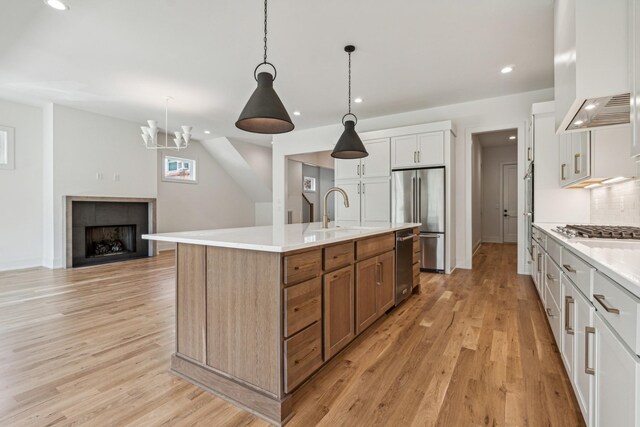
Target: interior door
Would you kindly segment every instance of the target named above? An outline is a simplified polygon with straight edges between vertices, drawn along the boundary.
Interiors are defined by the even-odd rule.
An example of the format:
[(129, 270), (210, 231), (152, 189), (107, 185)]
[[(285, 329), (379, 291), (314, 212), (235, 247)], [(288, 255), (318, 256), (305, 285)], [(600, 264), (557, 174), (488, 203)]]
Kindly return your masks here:
[(517, 230), (518, 226), (517, 215), (517, 164), (507, 164), (503, 166), (503, 242), (508, 243), (517, 243)]

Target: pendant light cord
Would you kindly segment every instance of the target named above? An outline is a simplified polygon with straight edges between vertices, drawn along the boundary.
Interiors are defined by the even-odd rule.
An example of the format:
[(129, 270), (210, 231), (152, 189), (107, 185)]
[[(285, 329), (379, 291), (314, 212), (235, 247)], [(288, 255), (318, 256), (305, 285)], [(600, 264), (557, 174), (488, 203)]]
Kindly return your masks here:
[(348, 113), (351, 114), (351, 52), (348, 52)]
[(267, 62), (267, 0), (265, 0), (264, 3), (264, 39), (263, 37), (264, 45), (264, 58), (263, 63), (266, 64)]

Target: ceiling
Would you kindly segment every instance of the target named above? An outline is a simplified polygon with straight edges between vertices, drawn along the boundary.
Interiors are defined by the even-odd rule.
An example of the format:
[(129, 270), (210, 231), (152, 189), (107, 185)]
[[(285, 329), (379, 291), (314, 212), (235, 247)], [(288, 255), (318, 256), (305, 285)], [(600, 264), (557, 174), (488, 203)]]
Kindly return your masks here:
[[(483, 148), (501, 146), (505, 146), (517, 143), (517, 134), (518, 132), (516, 128), (504, 130), (473, 134), (477, 137), (478, 141)], [(510, 137), (515, 135), (516, 139), (512, 140), (511, 141)]]
[[(269, 5), (269, 59), (279, 70), (275, 87), (289, 111), (300, 110), (303, 115), (293, 118), (298, 130), (339, 122), (347, 107), (347, 60), (343, 45), (354, 44), (357, 49), (353, 56), (353, 95), (365, 100), (352, 108), (360, 119), (550, 87), (553, 83), (553, 0), (405, 0), (397, 3), (386, 0), (328, 0), (318, 1), (272, 0)], [(54, 11), (39, 0), (0, 0), (4, 4), (0, 20), (0, 97), (28, 102), (51, 101), (67, 106), (143, 123), (151, 117), (164, 122), (164, 97), (170, 94), (170, 129), (186, 123), (194, 126), (194, 137), (202, 139), (205, 128), (211, 131), (211, 136), (254, 137), (236, 129), (234, 122), (254, 88), (253, 69), (262, 59), (262, 2), (255, 0), (217, 1), (195, 0), (65, 0), (72, 8), (65, 12)], [(512, 74), (501, 75), (500, 68), (512, 64), (516, 66)]]

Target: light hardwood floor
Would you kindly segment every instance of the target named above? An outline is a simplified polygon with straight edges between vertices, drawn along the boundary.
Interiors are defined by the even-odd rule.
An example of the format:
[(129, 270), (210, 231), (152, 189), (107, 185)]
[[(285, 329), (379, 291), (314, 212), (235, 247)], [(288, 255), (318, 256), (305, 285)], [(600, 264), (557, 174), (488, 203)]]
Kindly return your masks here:
[[(581, 426), (582, 419), (532, 282), (528, 277), (516, 275), (516, 246), (487, 244), (476, 253), (474, 271), (459, 270), (450, 276), (421, 274), (422, 292), (376, 323), (301, 389), (294, 400), (295, 415), (288, 426), (338, 425), (441, 426), (505, 425), (510, 426)], [(155, 425), (262, 426), (265, 422), (169, 374), (169, 359), (174, 347), (174, 253), (164, 253), (159, 257), (85, 269), (59, 270), (34, 269), (0, 274), (0, 426), (86, 425), (90, 426)]]

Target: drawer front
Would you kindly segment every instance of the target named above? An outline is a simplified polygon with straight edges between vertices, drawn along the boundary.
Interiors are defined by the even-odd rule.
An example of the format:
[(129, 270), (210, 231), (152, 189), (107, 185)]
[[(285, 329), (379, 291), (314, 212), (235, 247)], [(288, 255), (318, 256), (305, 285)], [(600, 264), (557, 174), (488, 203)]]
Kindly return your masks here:
[(354, 258), (354, 243), (352, 242), (342, 244), (328, 247), (324, 249), (324, 270), (329, 271), (346, 266), (353, 262)]
[(288, 287), (284, 289), (284, 313), (285, 317), (284, 326), (284, 333), (286, 337), (289, 337), (315, 322), (320, 320), (322, 315), (322, 291), (321, 278), (317, 278), (300, 284)]
[(414, 263), (413, 266), (413, 286), (414, 288), (418, 286), (420, 283), (420, 267), (419, 263)]
[(561, 331), (562, 321), (561, 312), (558, 306), (553, 299), (547, 298), (545, 310), (547, 318), (551, 328), (557, 345), (560, 346)]
[(547, 242), (547, 237), (545, 233), (536, 228), (533, 228), (532, 233), (532, 237), (540, 244), (542, 248), (546, 250)]
[(638, 312), (640, 305), (638, 299), (605, 276), (597, 271), (594, 276), (594, 280), (593, 303), (597, 311), (612, 327), (625, 342), (636, 354), (640, 354), (640, 347), (637, 336), (639, 329), (638, 320), (639, 322)]
[(366, 259), (371, 257), (394, 249), (395, 241), (395, 233), (389, 233), (384, 235), (363, 239), (356, 242), (356, 251), (357, 259), (360, 260)]
[(561, 266), (561, 256), (562, 246), (554, 240), (550, 238), (547, 242), (546, 245), (547, 252), (548, 254), (558, 266)]
[(323, 364), (322, 351), (322, 330), (320, 321), (314, 324), (293, 337), (286, 340), (284, 344), (285, 362), (285, 392), (290, 393), (293, 389), (299, 385), (318, 369)]
[(583, 261), (565, 248), (562, 252), (562, 261), (561, 268), (563, 272), (578, 288), (584, 295), (591, 300), (593, 300), (592, 294), (594, 269), (590, 265)]
[(557, 305), (561, 304), (560, 303), (561, 293), (560, 279), (561, 281), (561, 272), (557, 265), (554, 262), (549, 255), (546, 255), (546, 270), (544, 278), (544, 282), (548, 290)]
[(322, 250), (319, 249), (292, 255), (288, 255), (284, 257), (284, 269), (285, 273), (284, 278), (284, 284), (287, 285), (293, 284), (319, 276), (321, 272), (322, 255)]

